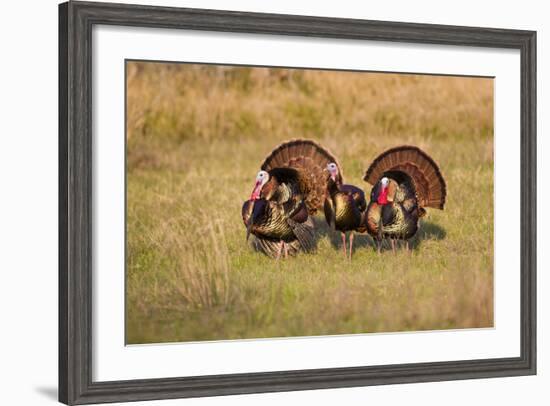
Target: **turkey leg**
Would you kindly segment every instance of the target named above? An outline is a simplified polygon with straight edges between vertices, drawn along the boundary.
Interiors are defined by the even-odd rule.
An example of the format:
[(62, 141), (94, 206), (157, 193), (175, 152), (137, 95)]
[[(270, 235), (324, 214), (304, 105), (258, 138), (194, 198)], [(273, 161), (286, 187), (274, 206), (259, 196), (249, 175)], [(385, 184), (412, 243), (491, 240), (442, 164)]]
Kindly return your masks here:
[(347, 259), (346, 239), (346, 236), (344, 232), (341, 233), (342, 238), (342, 242), (344, 257)]
[(282, 240), (279, 245), (278, 252), (277, 250), (276, 260), (279, 260), (281, 257), (284, 245), (284, 243)]
[(352, 258), (352, 252), (354, 236), (353, 230), (350, 234), (349, 247), (349, 258), (350, 262)]

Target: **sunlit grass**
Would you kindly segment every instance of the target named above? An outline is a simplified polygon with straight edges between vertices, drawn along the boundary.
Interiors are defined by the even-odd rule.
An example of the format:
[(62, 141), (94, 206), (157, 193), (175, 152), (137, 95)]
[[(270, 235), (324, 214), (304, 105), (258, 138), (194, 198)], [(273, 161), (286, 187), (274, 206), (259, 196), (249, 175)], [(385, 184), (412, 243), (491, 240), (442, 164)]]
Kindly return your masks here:
[[(127, 295), (127, 337), (129, 343), (248, 338), (479, 327), (493, 325), (493, 190), (492, 83), (490, 79), (286, 70), (216, 68), (200, 66), (129, 63), (128, 70)], [(371, 190), (361, 177), (372, 159), (386, 148), (400, 144), (414, 144), (426, 150), (439, 164), (449, 185), (446, 211), (431, 210), (413, 243), (413, 253), (385, 251), (378, 256), (368, 235), (357, 236), (353, 262), (344, 261), (338, 236), (329, 231), (320, 215), (316, 219), (319, 239), (317, 253), (277, 262), (249, 249), (240, 214), (242, 202), (250, 193), (255, 174), (264, 157), (279, 143), (290, 138), (313, 138), (330, 149), (342, 163), (346, 182)]]

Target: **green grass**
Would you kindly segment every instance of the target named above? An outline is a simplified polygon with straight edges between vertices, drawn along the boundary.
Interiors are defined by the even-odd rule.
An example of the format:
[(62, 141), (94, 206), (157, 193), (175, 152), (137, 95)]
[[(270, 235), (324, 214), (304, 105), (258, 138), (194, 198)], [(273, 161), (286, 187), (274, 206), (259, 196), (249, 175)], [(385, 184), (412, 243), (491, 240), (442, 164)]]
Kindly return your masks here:
[[(163, 342), (485, 327), (493, 325), (493, 150), (492, 79), (481, 79), (380, 74), (201, 67), (184, 65), (130, 63), (128, 67), (127, 286), (127, 343)], [(316, 254), (304, 254), (278, 262), (253, 251), (247, 244), (240, 214), (242, 202), (249, 196), (258, 167), (274, 146), (289, 138), (314, 138), (338, 156), (347, 182), (371, 190), (361, 179), (371, 160), (386, 148), (405, 143), (421, 146), (440, 164), (449, 189), (445, 211), (430, 209), (410, 253), (401, 250), (395, 255), (388, 250), (378, 255), (369, 236), (357, 235), (353, 261), (345, 261), (340, 246), (340, 237), (328, 230), (323, 217), (317, 215), (318, 247)]]

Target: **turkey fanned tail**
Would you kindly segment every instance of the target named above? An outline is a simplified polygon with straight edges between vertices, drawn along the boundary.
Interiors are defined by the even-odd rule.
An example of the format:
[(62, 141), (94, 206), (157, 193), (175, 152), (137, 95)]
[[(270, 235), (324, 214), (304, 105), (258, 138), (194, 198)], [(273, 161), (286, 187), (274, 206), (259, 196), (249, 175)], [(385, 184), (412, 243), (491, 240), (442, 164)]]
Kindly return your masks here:
[(405, 145), (389, 149), (378, 156), (372, 163), (366, 172), (364, 180), (374, 186), (385, 176), (394, 180), (398, 183), (405, 181), (410, 181), (414, 189), (420, 207), (429, 207), (443, 209), (445, 204), (447, 190), (445, 181), (441, 172), (438, 166), (432, 158), (418, 147)]
[(295, 170), (297, 184), (300, 191), (304, 196), (305, 202), (309, 213), (313, 214), (322, 207), (325, 199), (327, 186), (327, 175), (325, 171), (326, 167), (329, 163), (334, 163), (340, 168), (337, 159), (326, 149), (312, 140), (298, 139), (285, 142), (276, 147), (266, 158), (262, 164), (261, 169), (267, 171), (277, 177), (284, 176), (284, 168), (291, 168)]

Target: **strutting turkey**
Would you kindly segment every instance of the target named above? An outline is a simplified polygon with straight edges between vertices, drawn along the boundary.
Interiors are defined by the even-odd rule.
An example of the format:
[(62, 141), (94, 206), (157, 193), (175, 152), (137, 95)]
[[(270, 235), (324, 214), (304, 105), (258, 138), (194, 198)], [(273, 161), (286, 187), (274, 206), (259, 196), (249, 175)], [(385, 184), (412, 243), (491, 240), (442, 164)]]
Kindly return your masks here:
[(366, 172), (364, 180), (373, 185), (370, 200), (366, 213), (366, 227), (368, 232), (377, 242), (379, 252), (383, 238), (390, 238), (392, 250), (395, 250), (395, 240), (405, 240), (408, 250), (408, 240), (415, 235), (419, 226), (419, 219), (426, 214), (426, 206), (443, 210), (446, 198), (446, 184), (438, 166), (431, 157), (419, 148), (412, 146), (400, 146), (388, 150), (378, 156), (372, 163)]
[(276, 258), (295, 254), (300, 251), (312, 252), (315, 248), (314, 224), (311, 217), (323, 204), (327, 189), (327, 177), (325, 169), (328, 163), (336, 161), (333, 155), (314, 141), (298, 139), (286, 142), (275, 148), (266, 158), (258, 172), (250, 199), (243, 204), (242, 217), (247, 230), (247, 240), (251, 233), (254, 237), (253, 246), (267, 255)]

